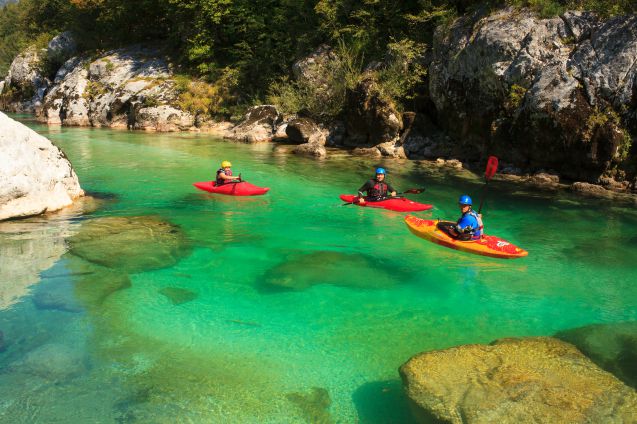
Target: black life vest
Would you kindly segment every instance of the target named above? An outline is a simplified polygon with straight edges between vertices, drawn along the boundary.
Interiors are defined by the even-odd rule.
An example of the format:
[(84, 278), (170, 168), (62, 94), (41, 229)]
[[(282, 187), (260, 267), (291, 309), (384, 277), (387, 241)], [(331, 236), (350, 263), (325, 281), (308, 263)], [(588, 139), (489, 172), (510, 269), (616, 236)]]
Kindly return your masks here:
[(216, 176), (216, 184), (214, 185), (218, 186), (222, 185), (226, 183), (226, 182), (227, 181), (220, 177), (220, 174), (223, 173), (227, 176), (232, 176), (232, 171), (230, 170), (226, 171), (222, 168), (221, 168), (217, 171)]
[(388, 185), (384, 182), (380, 182), (376, 180), (370, 180), (374, 184), (372, 188), (368, 191), (368, 197), (372, 198), (373, 199), (382, 199), (386, 197), (387, 197)]

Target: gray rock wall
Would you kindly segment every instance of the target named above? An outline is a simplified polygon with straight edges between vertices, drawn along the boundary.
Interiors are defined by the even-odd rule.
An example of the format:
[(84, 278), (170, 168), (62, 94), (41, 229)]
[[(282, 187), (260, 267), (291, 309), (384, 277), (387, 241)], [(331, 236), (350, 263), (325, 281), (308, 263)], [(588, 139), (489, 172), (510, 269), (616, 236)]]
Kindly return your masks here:
[(505, 161), (526, 169), (554, 169), (567, 178), (596, 182), (599, 177), (606, 174), (623, 179), (622, 168), (632, 141), (637, 135), (637, 16), (617, 17), (603, 22), (590, 12), (568, 12), (557, 18), (543, 19), (528, 11), (509, 8), (487, 15), (476, 14), (458, 19), (449, 27), (440, 28), (436, 35), (429, 75), (429, 89), (438, 123), (455, 141), (455, 151), (466, 159), (478, 159), (485, 154), (497, 154)]

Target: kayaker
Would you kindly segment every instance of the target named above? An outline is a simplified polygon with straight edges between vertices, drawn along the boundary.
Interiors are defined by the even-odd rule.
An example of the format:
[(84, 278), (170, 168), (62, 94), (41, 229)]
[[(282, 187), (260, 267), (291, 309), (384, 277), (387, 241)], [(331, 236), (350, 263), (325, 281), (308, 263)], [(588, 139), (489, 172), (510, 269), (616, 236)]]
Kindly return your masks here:
[(462, 213), (462, 215), (454, 226), (449, 227), (449, 234), (452, 236), (465, 241), (474, 240), (478, 240), (482, 237), (483, 231), (483, 225), (481, 215), (477, 214), (472, 208), (472, 199), (467, 195), (461, 195), (458, 202)]
[[(358, 203), (365, 203), (366, 200), (373, 201), (377, 201), (382, 200), (388, 197), (388, 192), (391, 197), (396, 196), (396, 191), (392, 186), (385, 182), (386, 172), (384, 168), (380, 167), (375, 170), (375, 179), (368, 180), (358, 191)], [(366, 195), (363, 194), (365, 191)]]
[(216, 177), (216, 186), (220, 186), (224, 184), (237, 182), (241, 181), (240, 177), (233, 177), (231, 168), (232, 164), (228, 161), (223, 160), (221, 164), (221, 168), (217, 170)]

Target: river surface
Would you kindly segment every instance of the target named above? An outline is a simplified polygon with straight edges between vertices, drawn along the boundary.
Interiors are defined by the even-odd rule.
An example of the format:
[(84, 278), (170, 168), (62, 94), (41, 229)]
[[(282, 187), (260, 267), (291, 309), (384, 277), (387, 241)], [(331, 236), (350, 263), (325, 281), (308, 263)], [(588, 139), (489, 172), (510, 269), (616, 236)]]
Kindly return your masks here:
[[(412, 236), (403, 222), (404, 214), (340, 204), (339, 193), (353, 193), (380, 163), (389, 170), (389, 181), (400, 189), (426, 186), (426, 192), (411, 198), (436, 205), (432, 211), (417, 213), (420, 217), (457, 219), (457, 197), (465, 192), (479, 199), (482, 183), (478, 176), (414, 161), (362, 159), (339, 154), (321, 161), (290, 155), (284, 146), (236, 144), (197, 134), (159, 134), (80, 128), (48, 128), (21, 116), (23, 121), (62, 148), (73, 164), (84, 189), (100, 198), (96, 210), (76, 211), (0, 224), (0, 311), (0, 423), (172, 423), (176, 422), (297, 423), (411, 423), (397, 368), (415, 353), (467, 343), (486, 343), (501, 337), (544, 335), (597, 323), (637, 321), (637, 212), (633, 206), (523, 188), (497, 181), (492, 182), (483, 215), (487, 230), (530, 251), (527, 259), (499, 260), (451, 250)], [(265, 196), (250, 198), (217, 196), (196, 190), (191, 183), (211, 179), (221, 160), (229, 160), (248, 182), (272, 188)], [(132, 236), (130, 244), (111, 246), (105, 237), (122, 221), (112, 217), (127, 217), (150, 228), (147, 236)], [(108, 233), (96, 232), (93, 223), (105, 223)], [(169, 224), (165, 235), (157, 238), (165, 223)]]

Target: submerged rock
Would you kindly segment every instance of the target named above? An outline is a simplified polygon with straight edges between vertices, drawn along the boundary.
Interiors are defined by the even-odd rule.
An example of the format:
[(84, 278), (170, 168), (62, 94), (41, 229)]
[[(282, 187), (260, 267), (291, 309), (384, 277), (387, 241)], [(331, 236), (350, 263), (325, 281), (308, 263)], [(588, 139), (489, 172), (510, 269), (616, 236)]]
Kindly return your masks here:
[(295, 392), (286, 394), (286, 398), (300, 410), (307, 422), (315, 424), (330, 424), (335, 422), (330, 413), (329, 408), (331, 401), (329, 393), (325, 388), (317, 387), (313, 387), (309, 393)]
[(24, 359), (9, 367), (13, 370), (38, 376), (52, 381), (65, 380), (82, 375), (87, 371), (87, 359), (84, 354), (78, 349), (63, 344), (55, 343), (52, 343), (43, 345), (28, 353)]
[(162, 268), (174, 265), (183, 257), (190, 253), (190, 245), (181, 231), (178, 227), (166, 222), (155, 216), (135, 216), (133, 217), (109, 217), (92, 219), (84, 222), (78, 232), (68, 240), (70, 248), (70, 253), (95, 264), (127, 272), (140, 272), (145, 270)]
[(553, 336), (574, 345), (600, 367), (611, 373), (630, 386), (637, 389), (637, 321), (611, 324), (597, 324), (559, 332)]
[(0, 177), (0, 221), (12, 218), (36, 215), (49, 211), (55, 211), (72, 204), (74, 200), (84, 195), (75, 172), (64, 153), (47, 139), (20, 123), (11, 119), (0, 112)]
[(82, 312), (82, 307), (74, 295), (73, 285), (67, 281), (62, 283), (52, 284), (40, 284), (37, 288), (36, 292), (32, 299), (35, 306), (41, 310), (54, 310), (68, 312)]
[(572, 345), (553, 338), (538, 337), (525, 339), (500, 339), (489, 345), (468, 345), (418, 354), (401, 366), (400, 373), (407, 393), (413, 404), (415, 413), (421, 422), (470, 423), (569, 423), (634, 422), (637, 405), (637, 392), (594, 364)]
[(192, 291), (185, 289), (177, 287), (166, 287), (159, 290), (159, 293), (165, 296), (171, 301), (173, 305), (178, 305), (186, 303), (191, 301), (197, 298), (198, 294)]
[[(292, 290), (305, 290), (315, 285), (328, 284), (363, 289), (385, 288), (393, 286), (403, 279), (405, 275), (395, 271), (389, 272), (385, 270), (394, 269), (386, 261), (362, 254), (327, 251), (320, 251), (307, 254), (294, 253), (288, 256), (287, 260), (267, 271), (264, 275), (260, 284), (261, 289), (266, 292), (272, 292)], [(330, 264), (327, 270), (325, 264)]]

